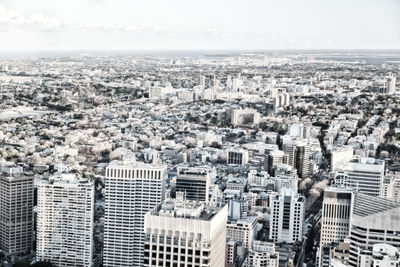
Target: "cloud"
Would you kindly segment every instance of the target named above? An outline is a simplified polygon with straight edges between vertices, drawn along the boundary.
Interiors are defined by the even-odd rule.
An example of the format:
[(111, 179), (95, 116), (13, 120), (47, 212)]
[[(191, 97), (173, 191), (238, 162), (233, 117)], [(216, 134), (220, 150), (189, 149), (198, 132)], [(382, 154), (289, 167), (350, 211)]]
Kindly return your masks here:
[(202, 33), (206, 35), (217, 36), (221, 34), (221, 30), (216, 28), (208, 28), (202, 31)]
[[(92, 32), (115, 33), (151, 34), (165, 34), (168, 36), (174, 36), (188, 33), (188, 31), (181, 28), (170, 28), (157, 25), (143, 25), (141, 26), (129, 24), (119, 23), (112, 21), (98, 23), (86, 24), (78, 22), (65, 22), (56, 17), (46, 15), (42, 13), (35, 13), (29, 16), (25, 16), (17, 11), (8, 8), (4, 5), (0, 3), (0, 27), (4, 29), (13, 29), (17, 28), (35, 30), (45, 32)], [(216, 36), (222, 32), (218, 29), (212, 28), (207, 28), (209, 29), (199, 30), (192, 33), (197, 34)]]
[(27, 26), (37, 27), (38, 28), (47, 31), (53, 31), (62, 29), (64, 26), (59, 20), (58, 18), (47, 16), (41, 13), (34, 13), (27, 21)]
[(24, 19), (22, 15), (19, 13), (13, 10), (8, 9), (5, 5), (0, 4), (0, 26), (16, 26), (21, 25), (24, 23)]

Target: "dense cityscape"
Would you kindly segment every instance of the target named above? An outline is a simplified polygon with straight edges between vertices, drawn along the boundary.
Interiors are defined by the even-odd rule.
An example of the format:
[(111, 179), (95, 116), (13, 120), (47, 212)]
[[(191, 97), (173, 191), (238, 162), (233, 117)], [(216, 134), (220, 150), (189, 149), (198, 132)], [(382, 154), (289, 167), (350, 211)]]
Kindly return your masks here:
[(103, 56), (84, 54), (0, 60), (0, 266), (211, 266), (242, 267), (259, 266), (400, 266), (400, 92), (397, 78), (400, 72), (400, 54), (395, 51), (248, 51), (175, 53), (168, 53)]

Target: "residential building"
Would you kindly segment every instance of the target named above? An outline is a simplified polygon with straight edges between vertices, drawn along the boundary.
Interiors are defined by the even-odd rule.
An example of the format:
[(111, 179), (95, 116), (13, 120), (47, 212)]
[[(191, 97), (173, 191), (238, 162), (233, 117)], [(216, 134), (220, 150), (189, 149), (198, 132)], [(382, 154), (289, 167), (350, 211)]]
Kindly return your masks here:
[(37, 235), (36, 260), (41, 261), (48, 261), (57, 266), (92, 266), (93, 250), (93, 230), (94, 208), (94, 185), (88, 179), (75, 177), (75, 174), (60, 174), (51, 177), (47, 180), (41, 180), (38, 185)]

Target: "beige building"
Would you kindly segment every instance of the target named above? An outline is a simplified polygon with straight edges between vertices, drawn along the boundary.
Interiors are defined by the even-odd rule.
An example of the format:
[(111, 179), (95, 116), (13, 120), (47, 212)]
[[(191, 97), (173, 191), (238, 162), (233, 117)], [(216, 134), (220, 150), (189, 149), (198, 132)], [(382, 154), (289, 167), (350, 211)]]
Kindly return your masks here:
[(328, 187), (324, 192), (323, 202), (322, 206), (321, 225), (321, 234), (320, 245), (321, 247), (328, 243), (343, 241), (344, 239), (349, 237), (350, 229), (350, 221), (352, 212), (353, 192), (351, 188)]

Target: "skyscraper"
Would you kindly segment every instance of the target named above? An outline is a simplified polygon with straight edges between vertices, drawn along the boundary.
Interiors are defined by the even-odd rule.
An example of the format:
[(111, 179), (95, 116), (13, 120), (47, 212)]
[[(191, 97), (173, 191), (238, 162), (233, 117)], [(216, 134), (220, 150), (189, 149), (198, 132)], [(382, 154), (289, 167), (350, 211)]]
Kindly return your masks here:
[(38, 204), (37, 227), (37, 244), (36, 259), (42, 261), (49, 261), (57, 266), (91, 266), (93, 253), (93, 227), (94, 205), (94, 187), (92, 183), (86, 179), (76, 177), (75, 174), (62, 174), (48, 178), (50, 180), (41, 180), (38, 186)]
[(333, 242), (338, 242), (343, 240), (349, 236), (350, 230), (350, 225), (351, 213), (353, 197), (353, 191), (348, 188), (328, 187), (324, 192), (322, 208), (321, 223), (321, 236), (320, 243), (321, 247), (326, 244)]
[(220, 204), (210, 205), (194, 201), (189, 201), (185, 200), (182, 193), (178, 193), (176, 200), (167, 200), (145, 215), (145, 219), (144, 230), (146, 234), (144, 257), (145, 266), (200, 266), (205, 267), (224, 266), (225, 260), (226, 232), (227, 210), (227, 205), (221, 206)]
[(269, 238), (275, 242), (284, 242), (291, 243), (302, 240), (302, 236), (304, 216), (304, 209), (305, 197), (299, 196), (296, 192), (291, 189), (283, 188), (280, 194), (276, 193), (273, 193), (270, 198), (271, 204), (270, 203), (271, 210), (270, 229)]
[(353, 202), (353, 191), (351, 188), (337, 187), (329, 187), (324, 190), (324, 193), (322, 207), (321, 221), (320, 244), (319, 254), (321, 254), (319, 258), (319, 266), (329, 266), (331, 250), (335, 250), (337, 246), (344, 248), (350, 244), (341, 241), (343, 241), (350, 236), (350, 227)]
[(105, 200), (106, 204), (105, 211), (104, 242), (103, 262), (104, 266), (143, 266), (143, 252), (145, 237), (143, 230), (144, 220), (144, 215), (151, 210), (164, 199), (165, 190), (166, 167), (161, 165), (140, 164), (136, 163), (126, 164), (122, 164), (118, 162), (112, 162), (106, 169), (106, 189)]
[(299, 177), (304, 178), (308, 177), (310, 174), (309, 169), (310, 163), (309, 159), (310, 155), (310, 147), (306, 144), (299, 144), (301, 145), (297, 145), (296, 149), (295, 166), (296, 170), (297, 168), (298, 175)]
[(284, 152), (287, 156), (287, 164), (293, 167), (297, 166), (296, 165), (295, 163), (296, 157), (296, 144), (292, 142), (288, 143), (283, 145), (283, 150)]
[(179, 167), (177, 171), (176, 186), (176, 192), (184, 192), (186, 199), (190, 200), (203, 201), (207, 202), (209, 199), (210, 175), (210, 170), (207, 168), (180, 167)]
[(32, 246), (33, 222), (33, 201), (34, 195), (33, 176), (24, 175), (22, 167), (3, 167), (2, 172), (0, 175), (0, 248), (7, 256), (20, 256), (31, 252)]

